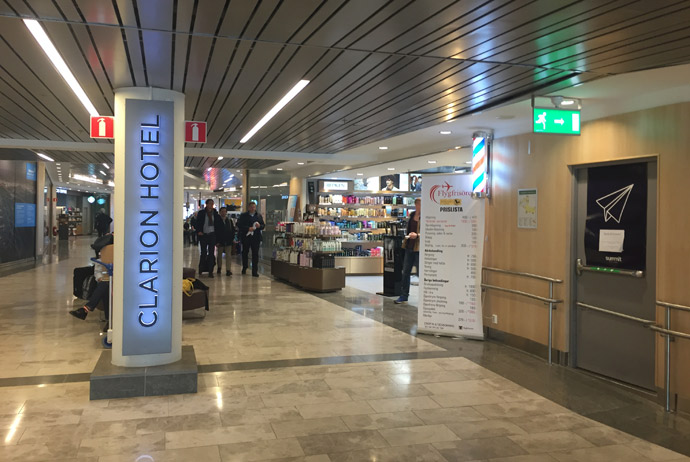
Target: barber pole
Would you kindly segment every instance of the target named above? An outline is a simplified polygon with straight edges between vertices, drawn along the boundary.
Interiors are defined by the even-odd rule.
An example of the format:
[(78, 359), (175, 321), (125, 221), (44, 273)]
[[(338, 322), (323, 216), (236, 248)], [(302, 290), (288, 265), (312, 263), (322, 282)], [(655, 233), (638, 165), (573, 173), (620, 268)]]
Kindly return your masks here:
[(484, 133), (478, 132), (473, 135), (472, 152), (472, 192), (479, 196), (483, 196), (487, 194), (487, 187), (489, 170), (488, 169), (489, 162), (488, 145), (491, 137)]

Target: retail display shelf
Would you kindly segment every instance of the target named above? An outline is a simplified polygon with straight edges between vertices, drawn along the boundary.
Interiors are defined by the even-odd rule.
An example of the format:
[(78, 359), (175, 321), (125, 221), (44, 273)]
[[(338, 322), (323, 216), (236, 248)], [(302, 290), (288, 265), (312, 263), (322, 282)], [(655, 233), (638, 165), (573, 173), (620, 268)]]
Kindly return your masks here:
[(378, 221), (376, 222), (385, 221), (395, 221), (400, 217), (385, 216), (387, 217), (366, 217), (344, 216), (339, 216), (321, 215), (317, 218), (322, 218), (341, 219), (351, 221)]
[(343, 203), (319, 203), (318, 206), (322, 207), (345, 208), (383, 208), (387, 207), (400, 208), (410, 208), (414, 209), (416, 207), (414, 205), (394, 204), (367, 204), (361, 203), (357, 204)]

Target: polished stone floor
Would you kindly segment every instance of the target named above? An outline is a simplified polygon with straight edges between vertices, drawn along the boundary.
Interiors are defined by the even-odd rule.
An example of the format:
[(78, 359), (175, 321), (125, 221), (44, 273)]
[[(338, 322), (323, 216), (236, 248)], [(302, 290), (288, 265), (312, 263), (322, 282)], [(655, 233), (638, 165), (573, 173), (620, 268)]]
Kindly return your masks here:
[[(35, 268), (0, 278), (0, 437), (0, 461), (264, 461), (490, 461), (515, 462), (594, 461), (678, 461), (690, 459), (644, 439), (690, 454), (683, 440), (690, 434), (690, 426), (683, 416), (667, 417), (650, 401), (567, 368), (545, 366), (543, 361), (495, 343), (416, 336), (416, 308), (411, 305), (395, 305), (388, 299), (350, 287), (338, 293), (317, 295), (305, 293), (264, 276), (257, 278), (236, 274), (203, 280), (211, 287), (211, 311), (207, 314), (193, 312), (185, 314), (182, 343), (194, 345), (200, 365), (199, 394), (100, 401), (88, 400), (88, 375), (100, 353), (99, 318), (81, 322), (66, 313), (80, 303), (72, 297), (72, 268), (88, 263), (90, 239), (82, 238), (63, 243), (60, 254)], [(196, 248), (185, 249), (185, 266), (196, 266)]]

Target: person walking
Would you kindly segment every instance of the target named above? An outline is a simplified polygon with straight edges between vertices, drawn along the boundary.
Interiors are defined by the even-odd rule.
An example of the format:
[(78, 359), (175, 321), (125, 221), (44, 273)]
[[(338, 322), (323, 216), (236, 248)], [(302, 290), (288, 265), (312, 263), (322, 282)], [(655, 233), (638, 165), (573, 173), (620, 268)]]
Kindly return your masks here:
[(248, 257), (250, 249), (252, 253), (252, 276), (259, 277), (258, 270), (259, 251), (262, 237), (261, 232), (265, 227), (264, 221), (261, 215), (256, 212), (256, 203), (252, 201), (248, 206), (247, 211), (243, 212), (238, 219), (237, 226), (242, 244), (242, 274), (246, 274), (248, 266)]
[(224, 234), (224, 225), (219, 214), (214, 208), (214, 201), (211, 199), (206, 199), (205, 208), (198, 212), (196, 218), (196, 226), (197, 232), (201, 246), (199, 266), (199, 277), (203, 272), (207, 272), (210, 278), (214, 278), (213, 271), (215, 264), (215, 249), (217, 242), (219, 236), (221, 239)]
[(101, 208), (97, 214), (94, 221), (94, 226), (98, 234), (98, 237), (102, 237), (104, 235), (108, 233), (109, 228), (110, 224), (113, 220), (109, 215), (105, 213), (105, 209)]
[(411, 213), (407, 225), (407, 234), (403, 243), (403, 247), (405, 251), (403, 263), (401, 295), (393, 302), (397, 304), (406, 303), (409, 298), (410, 283), (412, 267), (417, 267), (419, 271), (420, 222), (421, 214), (421, 198), (415, 199), (415, 211)]
[(225, 252), (226, 272), (226, 276), (232, 275), (231, 268), (232, 250), (234, 243), (235, 234), (236, 234), (234, 222), (230, 216), (228, 216), (226, 207), (222, 207), (219, 211), (220, 216), (223, 222), (224, 230), (222, 238), (219, 236), (217, 247), (218, 262), (217, 270), (217, 274), (221, 274), (223, 259), (223, 252)]

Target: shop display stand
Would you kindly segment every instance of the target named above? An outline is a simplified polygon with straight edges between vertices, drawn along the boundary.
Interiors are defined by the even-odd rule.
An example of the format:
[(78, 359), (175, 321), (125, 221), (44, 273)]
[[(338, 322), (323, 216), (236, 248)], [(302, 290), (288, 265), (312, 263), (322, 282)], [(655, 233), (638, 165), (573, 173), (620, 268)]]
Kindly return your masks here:
[[(271, 259), (271, 275), (278, 279), (288, 282), (303, 289), (316, 292), (330, 292), (340, 290), (345, 286), (345, 267), (340, 267), (336, 264), (332, 267), (325, 268), (301, 265), (296, 263), (275, 258)], [(297, 259), (303, 253), (308, 253), (312, 262), (338, 253), (338, 251), (326, 251), (304, 250), (280, 244), (278, 252), (288, 249), (292, 249), (291, 256), (297, 253)], [(280, 232), (276, 234), (276, 240), (295, 238), (313, 239), (319, 241), (333, 241), (341, 236), (335, 235), (320, 235)]]

